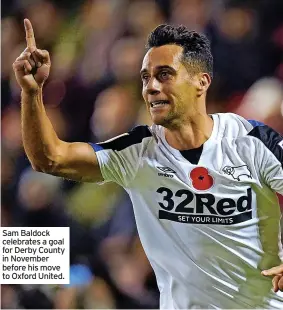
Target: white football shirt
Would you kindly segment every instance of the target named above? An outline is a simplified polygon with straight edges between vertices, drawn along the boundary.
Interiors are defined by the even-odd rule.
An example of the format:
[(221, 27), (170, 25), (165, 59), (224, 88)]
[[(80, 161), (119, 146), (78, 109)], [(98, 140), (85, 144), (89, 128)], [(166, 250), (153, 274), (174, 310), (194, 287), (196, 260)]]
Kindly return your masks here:
[(151, 127), (139, 126), (128, 133), (100, 144), (91, 144), (96, 152), (104, 181), (113, 181), (123, 186), (130, 196), (133, 204), (138, 231), (142, 244), (155, 273), (160, 293), (160, 308), (190, 309), (209, 308), (283, 308), (283, 298), (281, 293), (273, 294), (271, 279), (261, 275), (261, 271), (280, 264), (283, 259), (280, 235), (280, 210), (276, 192), (283, 194), (283, 137), (264, 124), (248, 120), (231, 113), (212, 114), (214, 125), (211, 136), (200, 148), (186, 151), (179, 151), (171, 147), (166, 141), (163, 127), (155, 125)]

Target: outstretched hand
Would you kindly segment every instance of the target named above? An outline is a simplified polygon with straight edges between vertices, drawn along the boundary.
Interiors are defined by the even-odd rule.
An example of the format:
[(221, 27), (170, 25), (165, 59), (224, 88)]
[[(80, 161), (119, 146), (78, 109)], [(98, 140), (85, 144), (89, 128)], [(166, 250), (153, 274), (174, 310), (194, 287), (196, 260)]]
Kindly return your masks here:
[(26, 35), (26, 39), (27, 47), (15, 61), (13, 64), (13, 68), (18, 83), (23, 90), (28, 91), (37, 91), (41, 87), (42, 87), (49, 75), (51, 64), (50, 57), (48, 51), (37, 49), (33, 29), (31, 22), (25, 18), (24, 23)]
[(267, 270), (262, 271), (262, 275), (267, 276), (271, 276), (273, 277), (272, 281), (274, 292), (281, 291), (283, 291), (283, 264), (280, 265)]

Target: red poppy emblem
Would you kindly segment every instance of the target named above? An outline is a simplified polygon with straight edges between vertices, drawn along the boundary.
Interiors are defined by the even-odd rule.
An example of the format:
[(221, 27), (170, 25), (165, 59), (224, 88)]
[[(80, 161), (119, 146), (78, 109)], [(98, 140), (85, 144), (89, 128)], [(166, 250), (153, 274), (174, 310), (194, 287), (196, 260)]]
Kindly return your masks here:
[(190, 174), (190, 179), (191, 177), (193, 187), (198, 190), (207, 190), (213, 186), (213, 179), (211, 175), (209, 175), (209, 173), (207, 169), (203, 167), (197, 167), (192, 170)]

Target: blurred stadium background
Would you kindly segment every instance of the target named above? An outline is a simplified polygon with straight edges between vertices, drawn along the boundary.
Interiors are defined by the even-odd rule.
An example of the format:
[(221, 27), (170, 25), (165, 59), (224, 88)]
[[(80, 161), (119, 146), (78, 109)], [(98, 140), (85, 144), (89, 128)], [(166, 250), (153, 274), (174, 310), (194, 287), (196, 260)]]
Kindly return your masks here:
[(1, 31), (2, 66), (1, 70), (2, 102), (1, 110), (2, 130), (2, 175), (1, 226), (71, 226), (71, 284), (63, 287), (47, 285), (2, 285), (1, 298), (1, 308), (149, 308), (158, 308), (158, 292), (153, 274), (138, 239), (130, 201), (124, 190), (113, 184), (101, 185), (75, 183), (32, 171), (22, 147), (20, 124), (20, 90), (15, 81), (11, 65), (25, 47), (23, 20), (27, 16), (32, 22), (38, 47), (50, 51), (52, 63), (51, 74), (44, 89), (44, 100), (48, 114), (59, 136), (66, 141), (101, 141), (127, 131), (137, 124), (151, 124), (142, 101), (139, 74), (146, 39), (149, 32), (158, 25), (165, 22), (185, 25), (192, 29), (206, 33), (211, 42), (215, 63), (215, 78), (208, 97), (208, 111), (212, 113), (229, 111), (264, 122), (283, 134), (283, 0), (278, 0), (97, 0), (3, 0), (2, 4)]

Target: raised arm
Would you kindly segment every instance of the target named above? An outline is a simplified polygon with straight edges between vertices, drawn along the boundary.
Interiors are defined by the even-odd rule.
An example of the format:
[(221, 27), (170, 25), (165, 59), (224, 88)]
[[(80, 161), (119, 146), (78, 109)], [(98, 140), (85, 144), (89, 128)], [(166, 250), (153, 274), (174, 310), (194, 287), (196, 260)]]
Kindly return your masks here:
[(59, 139), (46, 113), (43, 102), (42, 93), (43, 85), (49, 75), (51, 64), (49, 53), (44, 50), (37, 49), (33, 29), (29, 20), (25, 18), (24, 22), (26, 34), (27, 47), (13, 64), (13, 67), (17, 81), (22, 90), (21, 97), (21, 103), (22, 133), (24, 149), (32, 166), (35, 170), (58, 176), (60, 176), (77, 181), (94, 182), (98, 182), (103, 179), (101, 174), (96, 155), (92, 147), (86, 143), (68, 143)]

